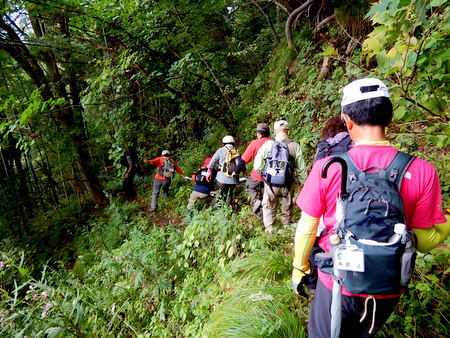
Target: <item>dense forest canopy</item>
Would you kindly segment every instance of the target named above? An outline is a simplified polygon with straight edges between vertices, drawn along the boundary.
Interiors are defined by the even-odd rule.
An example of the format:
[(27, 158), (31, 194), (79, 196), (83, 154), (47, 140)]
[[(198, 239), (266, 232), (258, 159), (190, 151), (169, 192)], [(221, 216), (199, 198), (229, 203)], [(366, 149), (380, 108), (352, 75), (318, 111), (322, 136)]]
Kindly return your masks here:
[[(187, 292), (178, 278), (204, 278), (197, 288), (207, 288), (218, 271), (204, 268), (210, 263), (223, 268), (230, 263), (233, 271), (250, 271), (249, 262), (238, 262), (239, 254), (262, 250), (275, 250), (271, 258), (274, 279), (280, 281), (289, 271), (289, 260), (273, 240), (253, 239), (248, 229), (233, 230), (231, 224), (249, 222), (250, 214), (221, 210), (214, 223), (226, 218), (223, 235), (210, 230), (199, 235), (204, 240), (214, 238), (211, 244), (227, 243), (223, 249), (202, 248), (198, 275), (189, 275), (182, 264), (169, 273), (165, 270), (170, 260), (191, 259), (199, 240), (182, 233), (173, 234), (166, 228), (159, 233), (142, 231), (144, 218), (135, 204), (123, 204), (116, 196), (123, 171), (105, 172), (103, 167), (118, 163), (127, 146), (136, 147), (140, 160), (158, 156), (163, 149), (170, 149), (187, 173), (194, 172), (204, 157), (211, 156), (225, 134), (234, 135), (241, 150), (253, 138), (256, 123), (287, 119), (292, 127), (292, 138), (299, 142), (310, 165), (324, 121), (340, 112), (341, 88), (351, 80), (369, 75), (379, 77), (390, 86), (395, 115), (388, 134), (394, 144), (431, 162), (439, 172), (445, 208), (449, 208), (450, 189), (448, 164), (450, 124), (449, 119), (450, 9), (448, 0), (332, 0), (122, 0), (3, 0), (0, 5), (0, 235), (2, 259), (9, 259), (20, 268), (13, 273), (0, 269), (0, 304), (0, 333), (97, 335), (149, 333), (153, 329), (161, 335), (197, 335), (202, 330), (211, 335), (234, 335), (218, 324), (228, 308), (243, 306), (229, 299), (221, 303), (222, 309), (210, 316), (212, 299), (222, 298), (214, 288), (194, 310), (169, 303), (177, 292)], [(82, 322), (94, 312), (83, 299), (107, 286), (98, 281), (83, 285), (84, 273), (62, 278), (71, 282), (86, 294), (80, 297), (67, 285), (58, 289), (41, 274), (44, 264), (55, 270), (51, 278), (56, 284), (61, 271), (76, 269), (83, 250), (97, 252), (92, 259), (93, 275), (101, 276), (113, 262), (113, 249), (124, 250), (118, 255), (133, 255), (133, 246), (141, 251), (153, 245), (145, 255), (156, 268), (154, 272), (127, 272), (135, 285), (157, 279), (144, 273), (167, 276), (156, 282), (151, 296), (133, 290), (123, 299), (146, 298), (145, 308), (136, 309), (140, 304), (111, 298), (105, 301), (94, 320)], [(3, 324), (3, 318), (17, 314), (19, 326), (31, 318), (40, 318), (41, 310), (29, 310), (25, 301), (17, 303), (31, 279), (52, 287), (64, 315), (56, 316), (48, 323), (24, 325), (24, 331)], [(426, 295), (426, 281), (411, 292), (422, 292), (414, 306), (433, 318), (435, 325), (433, 334), (440, 335), (448, 325), (443, 306), (430, 315), (424, 301), (432, 303), (443, 294)], [(297, 335), (302, 326), (287, 314), (283, 326), (269, 315), (283, 305), (282, 301), (263, 311), (272, 321), (255, 335), (275, 335), (289, 321), (291, 334)], [(176, 229), (188, 190), (180, 178), (172, 216)], [(147, 203), (152, 168), (143, 164), (138, 198)], [(186, 231), (196, 232), (209, 221), (207, 216), (200, 213)], [(439, 290), (448, 296), (448, 272), (433, 277), (444, 283)], [(265, 285), (284, 300), (289, 298), (285, 287)], [(425, 268), (440, 270), (435, 266), (446, 257), (437, 256), (424, 263)], [(66, 314), (71, 300), (77, 306), (78, 320)], [(417, 334), (417, 325), (409, 322), (403, 329), (410, 335)], [(191, 301), (197, 297), (191, 290), (184, 298), (179, 295), (177, 301)], [(141, 241), (125, 240), (133, 228)], [(158, 258), (158, 250), (174, 246), (166, 256)], [(217, 254), (217, 261), (207, 263), (206, 256)], [(399, 318), (393, 318), (393, 332), (397, 332)], [(101, 241), (106, 242), (107, 255), (103, 256)], [(287, 248), (292, 237), (287, 236), (282, 247)], [(127, 311), (138, 311), (129, 321)], [(106, 227), (114, 229), (108, 238)], [(411, 315), (404, 304), (406, 318)], [(120, 275), (119, 270), (107, 273)]]

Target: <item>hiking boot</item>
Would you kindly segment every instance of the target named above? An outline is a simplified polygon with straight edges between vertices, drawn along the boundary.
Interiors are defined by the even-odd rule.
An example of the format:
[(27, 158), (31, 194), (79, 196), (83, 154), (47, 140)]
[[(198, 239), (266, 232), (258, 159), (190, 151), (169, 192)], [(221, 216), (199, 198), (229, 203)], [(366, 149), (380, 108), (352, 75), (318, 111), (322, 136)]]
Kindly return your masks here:
[(151, 207), (147, 210), (151, 213), (152, 213), (156, 212), (156, 208), (151, 208)]

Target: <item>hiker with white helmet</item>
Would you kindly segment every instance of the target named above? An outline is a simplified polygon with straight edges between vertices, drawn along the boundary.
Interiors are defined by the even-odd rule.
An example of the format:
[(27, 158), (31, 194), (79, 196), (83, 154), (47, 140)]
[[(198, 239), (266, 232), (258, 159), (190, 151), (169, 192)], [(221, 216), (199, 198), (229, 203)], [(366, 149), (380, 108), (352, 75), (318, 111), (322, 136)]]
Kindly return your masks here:
[(156, 166), (157, 170), (154, 180), (153, 189), (152, 199), (151, 204), (149, 210), (151, 212), (155, 212), (157, 208), (157, 203), (160, 191), (162, 188), (162, 197), (163, 199), (167, 198), (168, 193), (171, 182), (176, 170), (182, 176), (183, 172), (178, 165), (172, 158), (169, 150), (163, 150), (161, 156), (154, 159), (146, 160), (143, 162), (147, 163), (151, 163)]
[(216, 183), (220, 193), (220, 197), (225, 200), (226, 205), (231, 205), (233, 193), (237, 183), (239, 182), (239, 169), (241, 166), (241, 158), (239, 152), (235, 147), (235, 141), (233, 136), (228, 135), (222, 138), (223, 146), (216, 150), (208, 166), (207, 165), (208, 170), (206, 176), (208, 181), (211, 181), (213, 169), (216, 164), (218, 164), (218, 170), (216, 178)]
[(308, 257), (315, 239), (321, 216), (327, 231), (319, 240), (319, 245), (326, 252), (316, 255), (319, 278), (311, 307), (308, 328), (308, 337), (373, 337), (389, 317), (411, 278), (414, 265), (414, 249), (426, 252), (446, 239), (450, 231), (442, 210), (442, 201), (438, 175), (435, 168), (428, 162), (397, 150), (388, 141), (385, 131), (393, 116), (393, 110), (388, 89), (381, 80), (373, 78), (364, 78), (352, 82), (344, 88), (341, 114), (354, 145), (348, 152), (319, 160), (314, 165), (297, 200), (302, 213), (295, 235), (295, 257), (293, 263), (292, 283), (295, 291), (304, 295), (303, 278), (311, 272)]
[(255, 158), (253, 167), (256, 171), (260, 172), (264, 180), (264, 191), (262, 203), (263, 221), (266, 232), (272, 233), (275, 220), (275, 214), (278, 202), (278, 199), (282, 199), (281, 214), (282, 218), (282, 222), (286, 227), (292, 224), (292, 211), (295, 183), (303, 183), (306, 178), (306, 168), (300, 145), (288, 138), (289, 126), (288, 121), (282, 120), (274, 122), (274, 129), (275, 139), (265, 142), (259, 150)]

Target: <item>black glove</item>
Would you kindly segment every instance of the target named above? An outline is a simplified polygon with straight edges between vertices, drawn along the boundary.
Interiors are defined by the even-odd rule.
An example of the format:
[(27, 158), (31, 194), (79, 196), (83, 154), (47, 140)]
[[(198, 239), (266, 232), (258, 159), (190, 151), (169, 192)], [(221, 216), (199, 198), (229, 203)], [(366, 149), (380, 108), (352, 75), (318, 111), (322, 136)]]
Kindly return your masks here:
[(300, 296), (305, 298), (309, 298), (309, 296), (306, 292), (304, 286), (304, 284), (303, 277), (300, 281), (300, 282), (295, 281), (293, 277), (292, 281), (292, 285), (294, 292), (295, 292)]

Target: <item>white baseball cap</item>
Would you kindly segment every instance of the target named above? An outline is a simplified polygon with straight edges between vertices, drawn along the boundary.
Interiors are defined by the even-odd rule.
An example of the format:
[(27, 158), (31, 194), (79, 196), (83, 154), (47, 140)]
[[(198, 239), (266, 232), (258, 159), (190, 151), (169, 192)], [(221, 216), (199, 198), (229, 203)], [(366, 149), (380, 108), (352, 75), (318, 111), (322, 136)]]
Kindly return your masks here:
[(354, 81), (344, 87), (343, 92), (343, 97), (341, 103), (341, 107), (363, 100), (373, 98), (381, 97), (385, 97), (389, 98), (390, 96), (387, 86), (380, 80), (376, 78), (362, 78)]
[(289, 125), (287, 121), (283, 120), (279, 120), (274, 123), (274, 130), (277, 130), (281, 128), (282, 126), (285, 130), (289, 130)]

